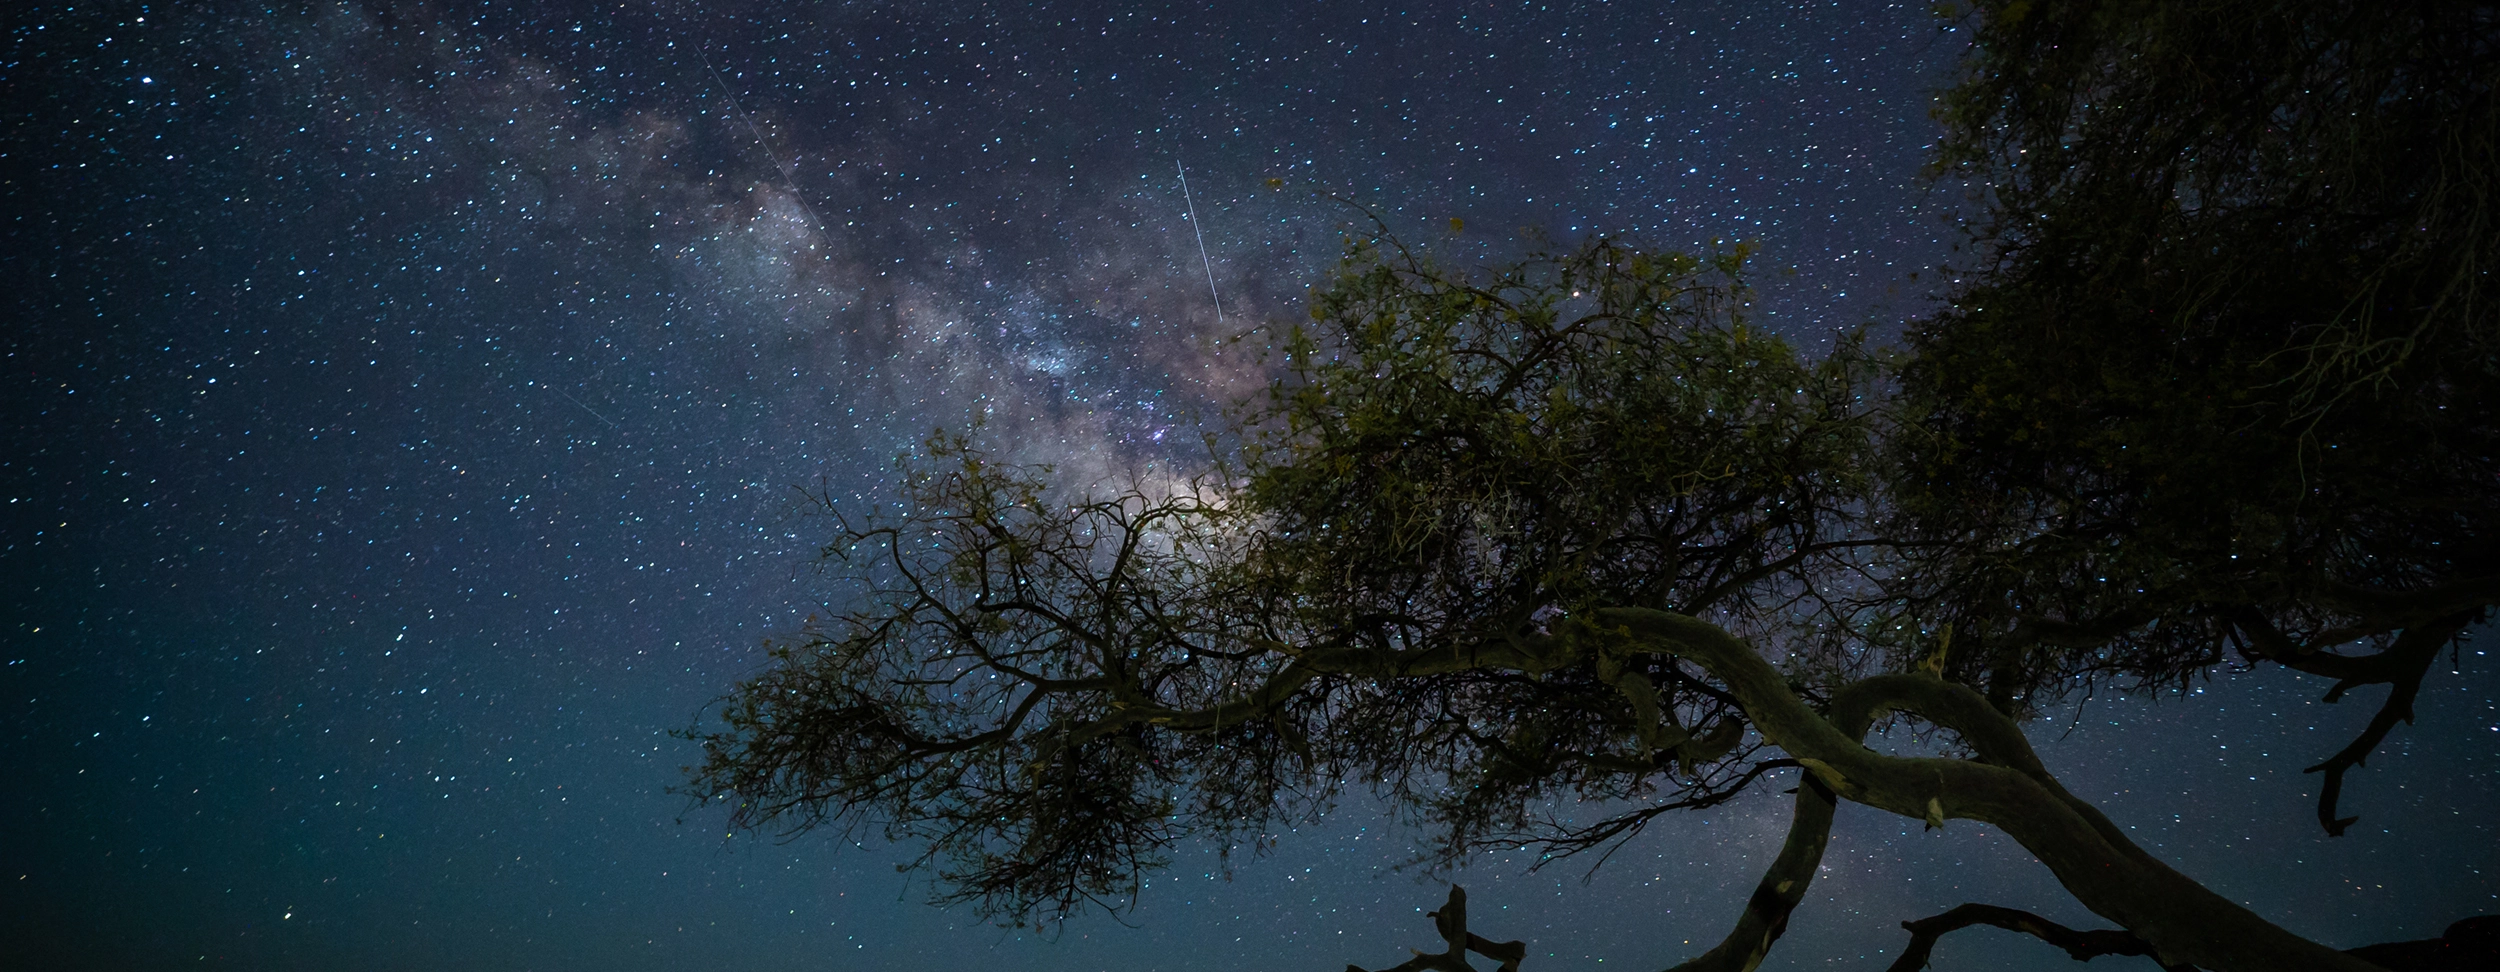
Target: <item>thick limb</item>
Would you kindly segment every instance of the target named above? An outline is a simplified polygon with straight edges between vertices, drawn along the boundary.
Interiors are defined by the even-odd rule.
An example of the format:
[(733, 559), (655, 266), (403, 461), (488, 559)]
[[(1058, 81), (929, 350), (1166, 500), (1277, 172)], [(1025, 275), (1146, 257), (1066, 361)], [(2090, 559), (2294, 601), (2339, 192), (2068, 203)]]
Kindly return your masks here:
[(1875, 753), (1803, 704), (1773, 667), (1750, 646), (1714, 625), (1683, 615), (1644, 609), (1606, 609), (1596, 615), (1601, 628), (1640, 644), (1656, 644), (1709, 670), (1738, 698), (1759, 731), (1817, 773), (1842, 798), (1931, 822), (1960, 817), (1994, 824), (2039, 858), (2083, 905), (2147, 941), (2159, 961), (2231, 972), (2294, 968), (2364, 972), (2375, 966), (2287, 932), (2153, 859), (2097, 814), (2047, 779), (2016, 728), (1968, 689), (1937, 682), (1936, 705), (1899, 706), (1956, 731), (1979, 747), (2003, 750), (1988, 763), (1957, 759), (1899, 758)]
[[(1721, 943), (1700, 956), (1674, 967), (1670, 972), (1750, 972), (1761, 964), (1772, 944), (1784, 933), (1790, 916), (1808, 889), (1827, 844), (1838, 797), (1810, 772), (1801, 775), (1790, 829), (1778, 856), (1758, 883), (1735, 926)], [(1896, 707), (1901, 689), (1919, 689), (1934, 680), (1881, 675), (1849, 685), (1833, 697), (1828, 720), (1850, 738), (1862, 738), (1879, 712)]]
[(1750, 972), (1759, 966), (1773, 943), (1784, 933), (1790, 916), (1808, 888), (1825, 849), (1837, 801), (1833, 792), (1809, 773), (1799, 782), (1791, 828), (1780, 852), (1751, 895), (1737, 923), (1722, 942), (1704, 954), (1674, 967), (1670, 972)]

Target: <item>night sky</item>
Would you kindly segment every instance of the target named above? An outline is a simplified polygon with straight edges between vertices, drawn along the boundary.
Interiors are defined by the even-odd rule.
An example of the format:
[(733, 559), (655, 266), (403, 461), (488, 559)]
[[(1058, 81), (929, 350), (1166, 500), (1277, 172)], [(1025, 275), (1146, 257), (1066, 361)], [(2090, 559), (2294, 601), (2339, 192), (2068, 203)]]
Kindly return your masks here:
[[(1095, 913), (1040, 935), (929, 907), (905, 847), (723, 834), (724, 817), (668, 792), (696, 750), (668, 733), (764, 662), (759, 644), (839, 594), (809, 563), (827, 529), (804, 495), (873, 504), (891, 492), (897, 456), (943, 425), (1079, 479), (1188, 473), (1202, 422), (1265, 379), (1255, 347), (1219, 343), (1255, 323), (1291, 319), (1358, 214), (1330, 195), (1372, 206), (1397, 232), (1459, 264), (1517, 251), (1524, 227), (1563, 241), (1602, 231), (1678, 248), (1758, 240), (1756, 319), (1810, 349), (1855, 326), (1890, 334), (1931, 300), (1964, 195), (1924, 182), (1930, 103), (1963, 43), (1919, 3), (1278, 3), (1248, 4), (703, 3), (11, 6), (0, 64), (0, 435), (0, 965), (29, 968), (444, 969), (1321, 969), (1392, 964), (1431, 940), (1432, 877), (1398, 870), (1416, 836), (1359, 801), (1254, 853), (1188, 852), (1120, 919)], [(2385, 690), (2322, 706), (2322, 685), (2271, 671), (2222, 675), (2188, 699), (2102, 699), (2031, 727), (2053, 770), (2175, 865), (2273, 919), (2337, 946), (2434, 935), (2456, 917), (2500, 911), (2500, 686), (2486, 629), (2426, 684), (2419, 718), (2347, 786), (2354, 833), (2329, 841), (2313, 821), (2311, 764), (2351, 738)], [(1463, 873), (1481, 934), (1530, 940), (1529, 971), (1666, 966), (1722, 936), (1787, 824), (1776, 792), (1653, 828), (1584, 884), (1584, 867), (1487, 858)], [(2098, 928), (2023, 851), (1974, 823), (1941, 830), (1847, 805), (1822, 876), (1768, 968), (1881, 968), (1906, 919), (1981, 900)], [(2056, 949), (1984, 929), (1947, 939), (1938, 969), (2068, 968)]]

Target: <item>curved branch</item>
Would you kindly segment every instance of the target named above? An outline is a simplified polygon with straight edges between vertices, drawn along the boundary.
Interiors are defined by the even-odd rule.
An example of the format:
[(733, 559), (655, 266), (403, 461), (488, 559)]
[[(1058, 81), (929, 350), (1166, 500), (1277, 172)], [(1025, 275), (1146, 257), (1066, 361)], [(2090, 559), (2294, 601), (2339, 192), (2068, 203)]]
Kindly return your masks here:
[(1808, 773), (1798, 786), (1791, 827), (1779, 854), (1756, 886), (1735, 926), (1721, 943), (1702, 955), (1673, 967), (1669, 972), (1751, 972), (1760, 965), (1773, 943), (1785, 932), (1788, 919), (1805, 894), (1826, 847), (1837, 800), (1832, 790)]
[[(1889, 757), (1873, 752), (1803, 704), (1776, 669), (1739, 638), (1696, 618), (1652, 609), (1620, 608), (1595, 612), (1600, 627), (1584, 633), (1657, 645), (1705, 667), (1738, 696), (1758, 730), (1802, 762), (1843, 798), (1933, 823), (1956, 817), (1995, 824), (2041, 860), (2082, 904), (2152, 943), (2160, 960), (2234, 972), (2297, 968), (2365, 972), (2370, 964), (2287, 932), (2155, 860), (2071, 796), (2019, 769), (1955, 759)], [(1964, 703), (1950, 704), (1956, 721), (1984, 713), (2019, 735), (1973, 691), (1938, 681), (1940, 697), (1965, 696)], [(1983, 723), (1968, 723), (1956, 731), (1989, 735)]]
[(2345, 584), (2330, 584), (2314, 595), (2320, 603), (2336, 609), (2388, 619), (2387, 627), (2407, 626), (2461, 611), (2482, 609), (2500, 601), (2500, 574), (2461, 579), (2422, 590), (2408, 591), (2373, 591)]
[(2401, 667), (2392, 650), (2366, 655), (2344, 655), (2325, 650), (2325, 646), (2343, 644), (2382, 633), (2385, 628), (2363, 627), (2338, 628), (2319, 633), (2306, 644), (2294, 642), (2259, 610), (2253, 607), (2235, 611), (2230, 620), (2247, 638), (2243, 653), (2257, 660), (2271, 661), (2304, 673), (2362, 685), (2391, 680)]
[[(1674, 967), (1673, 972), (1752, 972), (1784, 931), (1788, 920), (1809, 886), (1826, 845), (1838, 798), (1829, 786), (1809, 772), (1799, 785), (1791, 827), (1779, 855), (1758, 883), (1736, 925), (1721, 943), (1701, 956)], [(1833, 696), (1826, 720), (1851, 739), (1862, 739), (1880, 713), (1893, 710), (1909, 711), (1943, 724), (1969, 727), (1960, 730), (1981, 756), (2055, 785), (2018, 731), (1995, 731), (1999, 724), (2010, 730), (2012, 725), (1961, 711), (1969, 700), (1952, 692), (1937, 678), (1912, 675), (1881, 675), (1850, 683)]]
[[(2077, 931), (2028, 912), (1985, 904), (1967, 903), (1935, 916), (1901, 923), (1913, 936), (1900, 957), (1888, 968), (1888, 972), (1918, 972), (1927, 966), (1932, 947), (1942, 935), (1967, 927), (1984, 924), (2033, 936), (2060, 948), (2080, 962), (2104, 955), (2155, 956), (2154, 948), (2136, 935), (2122, 930)], [(2192, 966), (2163, 964), (2167, 970), (2187, 970)]]
[(2452, 972), (2456, 970), (2500, 968), (2500, 915), (2483, 915), (2460, 920), (2448, 926), (2441, 937), (2431, 939), (2382, 943), (2351, 949), (2350, 953), (2397, 972)]

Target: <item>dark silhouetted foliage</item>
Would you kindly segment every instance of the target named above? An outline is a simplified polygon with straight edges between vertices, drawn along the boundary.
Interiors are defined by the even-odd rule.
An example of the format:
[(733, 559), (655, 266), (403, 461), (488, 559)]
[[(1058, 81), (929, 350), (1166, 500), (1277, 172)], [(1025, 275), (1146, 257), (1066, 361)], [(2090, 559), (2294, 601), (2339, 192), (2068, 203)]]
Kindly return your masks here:
[[(2438, 655), (2500, 599), (2500, 333), (2491, 318), (2495, 7), (2471, 3), (1982, 3), (1964, 76), (1944, 97), (1940, 172), (1980, 189), (1990, 214), (1944, 310), (1911, 326), (1898, 358), (1845, 338), (1812, 358), (1746, 323), (1742, 247), (1700, 259), (1603, 239), (1475, 273), (1441, 267), (1384, 237), (1359, 242), (1311, 298), (1309, 323), (1269, 330), (1282, 377), (1245, 407), (1199, 481), (1092, 493), (943, 434), (911, 463), (901, 511), (839, 522), (827, 563), (865, 591), (843, 612), (777, 644), (772, 665), (724, 700), (691, 789), (749, 828), (837, 827), (926, 846), (943, 895), (1024, 920), (1125, 900), (1180, 839), (1235, 841), (1327, 807), (1349, 786), (1380, 792), (1434, 837), (1425, 859), (1446, 864), (1485, 846), (1536, 843), (1558, 855), (1614, 846), (1666, 812), (1712, 805), (1773, 776), (1799, 779), (1790, 836), (1727, 939), (1686, 968), (1754, 968), (1813, 879), (1837, 804), (2002, 827), (2117, 930), (2075, 931), (2015, 909), (1976, 904), (1911, 924), (1916, 949), (1974, 923), (2034, 934), (2077, 954), (2147, 954), (2168, 967), (2368, 969), (2365, 961), (2289, 934), (2168, 868), (2057, 781), (2020, 732), (2019, 719), (2099, 684), (2170, 686), (2232, 664), (2272, 663), (2389, 695), (2351, 744), (2321, 764), (2320, 820), (2336, 834), (2341, 782), (2394, 729)], [(1406, 967), (1462, 967), (1470, 950), (1516, 963), (1515, 943), (1473, 945), (1458, 894), (1439, 921), (1449, 949)], [(1889, 718), (1936, 731), (1944, 756), (1879, 755), (1860, 741)], [(1548, 816), (1576, 802), (1615, 810), (1594, 822)]]

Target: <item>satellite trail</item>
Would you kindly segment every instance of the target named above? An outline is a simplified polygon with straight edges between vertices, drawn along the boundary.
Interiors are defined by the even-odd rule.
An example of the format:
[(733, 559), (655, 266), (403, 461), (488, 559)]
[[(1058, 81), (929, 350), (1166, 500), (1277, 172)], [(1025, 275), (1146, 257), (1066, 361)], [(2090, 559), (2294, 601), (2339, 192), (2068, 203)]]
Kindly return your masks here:
[(1206, 272), (1218, 324), (1222, 325), (1223, 319), (1220, 298), (1212, 271), (1211, 262), (1203, 240), (1203, 234), (1194, 211), (1194, 199), (1191, 195), (1186, 178), (1185, 168), (1176, 157), (1176, 169), (1179, 173), (1189, 217)]

